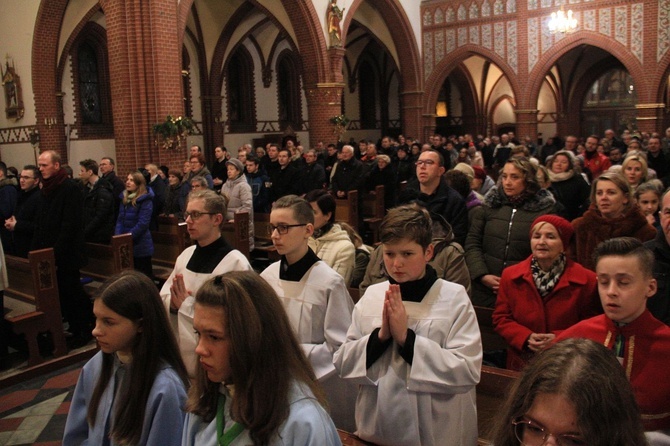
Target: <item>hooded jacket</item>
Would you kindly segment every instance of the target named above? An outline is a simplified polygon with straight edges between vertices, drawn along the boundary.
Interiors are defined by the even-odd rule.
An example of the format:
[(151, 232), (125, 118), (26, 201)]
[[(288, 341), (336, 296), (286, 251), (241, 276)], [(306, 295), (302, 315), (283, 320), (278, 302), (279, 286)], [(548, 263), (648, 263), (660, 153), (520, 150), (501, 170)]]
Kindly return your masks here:
[(122, 202), (117, 220), (115, 234), (120, 234), (131, 233), (133, 242), (133, 257), (148, 257), (153, 255), (154, 247), (149, 227), (153, 210), (153, 201), (154, 195), (153, 191), (149, 187), (146, 194), (140, 195), (134, 207), (130, 202), (123, 206), (123, 197), (121, 197)]
[(347, 284), (350, 282), (354, 267), (355, 261), (355, 248), (346, 231), (341, 228), (339, 224), (333, 224), (329, 230), (318, 238), (311, 237), (308, 242), (309, 246), (316, 255), (328, 265), (342, 276)]

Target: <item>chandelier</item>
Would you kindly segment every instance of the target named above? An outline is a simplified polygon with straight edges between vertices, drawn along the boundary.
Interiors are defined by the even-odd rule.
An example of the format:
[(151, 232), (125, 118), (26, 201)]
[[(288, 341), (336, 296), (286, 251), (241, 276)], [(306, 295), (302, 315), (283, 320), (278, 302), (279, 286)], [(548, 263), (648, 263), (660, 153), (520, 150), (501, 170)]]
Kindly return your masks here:
[(562, 6), (560, 10), (551, 14), (551, 18), (548, 23), (548, 28), (552, 34), (560, 33), (565, 34), (572, 32), (576, 30), (578, 25), (577, 19), (573, 18), (573, 10), (568, 10), (566, 14)]

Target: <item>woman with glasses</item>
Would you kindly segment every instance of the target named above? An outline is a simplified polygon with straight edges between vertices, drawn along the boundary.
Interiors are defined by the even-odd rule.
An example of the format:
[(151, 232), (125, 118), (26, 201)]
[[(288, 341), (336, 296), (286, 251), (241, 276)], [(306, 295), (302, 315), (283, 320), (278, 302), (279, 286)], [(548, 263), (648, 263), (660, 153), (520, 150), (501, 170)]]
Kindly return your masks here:
[(597, 343), (586, 339), (568, 339), (540, 353), (524, 370), (512, 387), (495, 426), (492, 441), (497, 446), (647, 446), (639, 411), (630, 385), (621, 366), (612, 351)]
[(346, 283), (350, 282), (355, 264), (355, 248), (348, 235), (335, 221), (335, 214), (336, 204), (334, 199), (326, 190), (316, 189), (306, 194), (305, 198), (311, 206), (314, 212), (314, 235), (309, 241), (309, 246), (319, 258), (343, 277)]

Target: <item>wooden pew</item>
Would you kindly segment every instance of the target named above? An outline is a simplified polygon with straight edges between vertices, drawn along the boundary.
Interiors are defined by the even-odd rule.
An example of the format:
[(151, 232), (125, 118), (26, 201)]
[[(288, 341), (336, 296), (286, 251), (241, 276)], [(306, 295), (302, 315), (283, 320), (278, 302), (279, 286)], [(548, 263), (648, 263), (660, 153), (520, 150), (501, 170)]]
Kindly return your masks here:
[(491, 367), (483, 365), (481, 372), (481, 378), (479, 383), (476, 388), (477, 411), (480, 445), (486, 445), (491, 444), (488, 437), (507, 397), (512, 385), (519, 375), (519, 372)]
[(364, 196), (361, 211), (364, 222), (370, 230), (372, 235), (372, 239), (368, 241), (372, 246), (379, 242), (379, 227), (385, 215), (384, 186), (379, 184), (374, 191), (367, 192)]
[(225, 223), (222, 229), (222, 234), (227, 243), (242, 253), (249, 259), (250, 257), (249, 232), (249, 212), (234, 213), (234, 223)]
[(52, 248), (29, 252), (28, 259), (6, 255), (5, 260), (9, 281), (9, 285), (5, 292), (5, 299), (10, 298), (30, 304), (35, 309), (22, 314), (5, 316), (15, 333), (24, 335), (28, 346), (29, 354), (28, 365), (32, 366), (41, 363), (43, 359), (40, 354), (38, 344), (38, 334), (50, 331), (54, 346), (53, 355), (57, 357), (65, 355), (67, 351), (63, 329), (59, 297), (54, 253)]
[(347, 223), (358, 232), (359, 214), (358, 191), (353, 190), (348, 192), (347, 197), (343, 199), (335, 198), (336, 205), (335, 216), (335, 222), (345, 222)]
[(493, 308), (474, 306), (475, 311), (480, 329), (481, 333), (483, 349), (485, 351), (506, 350), (508, 347), (505, 340), (495, 331), (492, 319)]
[(154, 246), (154, 252), (152, 259), (153, 270), (155, 278), (166, 281), (174, 268), (177, 257), (182, 253), (185, 248), (191, 245), (190, 237), (185, 222), (167, 227), (158, 227), (166, 230), (151, 231), (152, 238)]
[(82, 275), (88, 276), (100, 281), (104, 281), (109, 277), (121, 271), (134, 268), (133, 258), (133, 246), (131, 234), (123, 234), (113, 236), (109, 244), (86, 243), (86, 251), (88, 259), (87, 265), (81, 269)]
[(280, 257), (275, 248), (268, 231), (270, 224), (270, 214), (266, 213), (254, 213), (254, 248), (252, 256), (259, 259), (261, 257), (266, 258), (271, 262), (279, 261)]

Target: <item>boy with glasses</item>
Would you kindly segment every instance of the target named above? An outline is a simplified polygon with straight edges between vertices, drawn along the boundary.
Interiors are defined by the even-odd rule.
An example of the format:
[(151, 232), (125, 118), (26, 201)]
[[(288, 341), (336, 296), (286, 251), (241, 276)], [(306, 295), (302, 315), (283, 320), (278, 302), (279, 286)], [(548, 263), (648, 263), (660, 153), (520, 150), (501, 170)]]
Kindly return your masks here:
[(337, 376), (333, 362), (333, 355), (344, 341), (350, 324), (353, 305), (343, 278), (319, 258), (308, 246), (308, 240), (314, 231), (314, 212), (307, 201), (294, 195), (287, 195), (275, 201), (270, 216), (270, 236), (282, 260), (273, 263), (260, 274), (277, 293), (284, 306), (291, 324), (315, 373), (316, 377), (324, 389), (332, 417), (337, 427), (350, 431), (354, 428), (353, 413), (356, 391), (354, 387), (343, 381)]
[(244, 271), (252, 269), (247, 258), (240, 252), (232, 248), (221, 235), (221, 227), (225, 223), (226, 201), (222, 196), (209, 189), (189, 193), (187, 207), (184, 215), (189, 235), (194, 244), (183, 251), (176, 260), (174, 269), (163, 286), (160, 293), (178, 339), (180, 351), (190, 377), (195, 376), (197, 358), (195, 351), (197, 340), (193, 329), (194, 295), (204, 282), (212, 277), (231, 271)]

